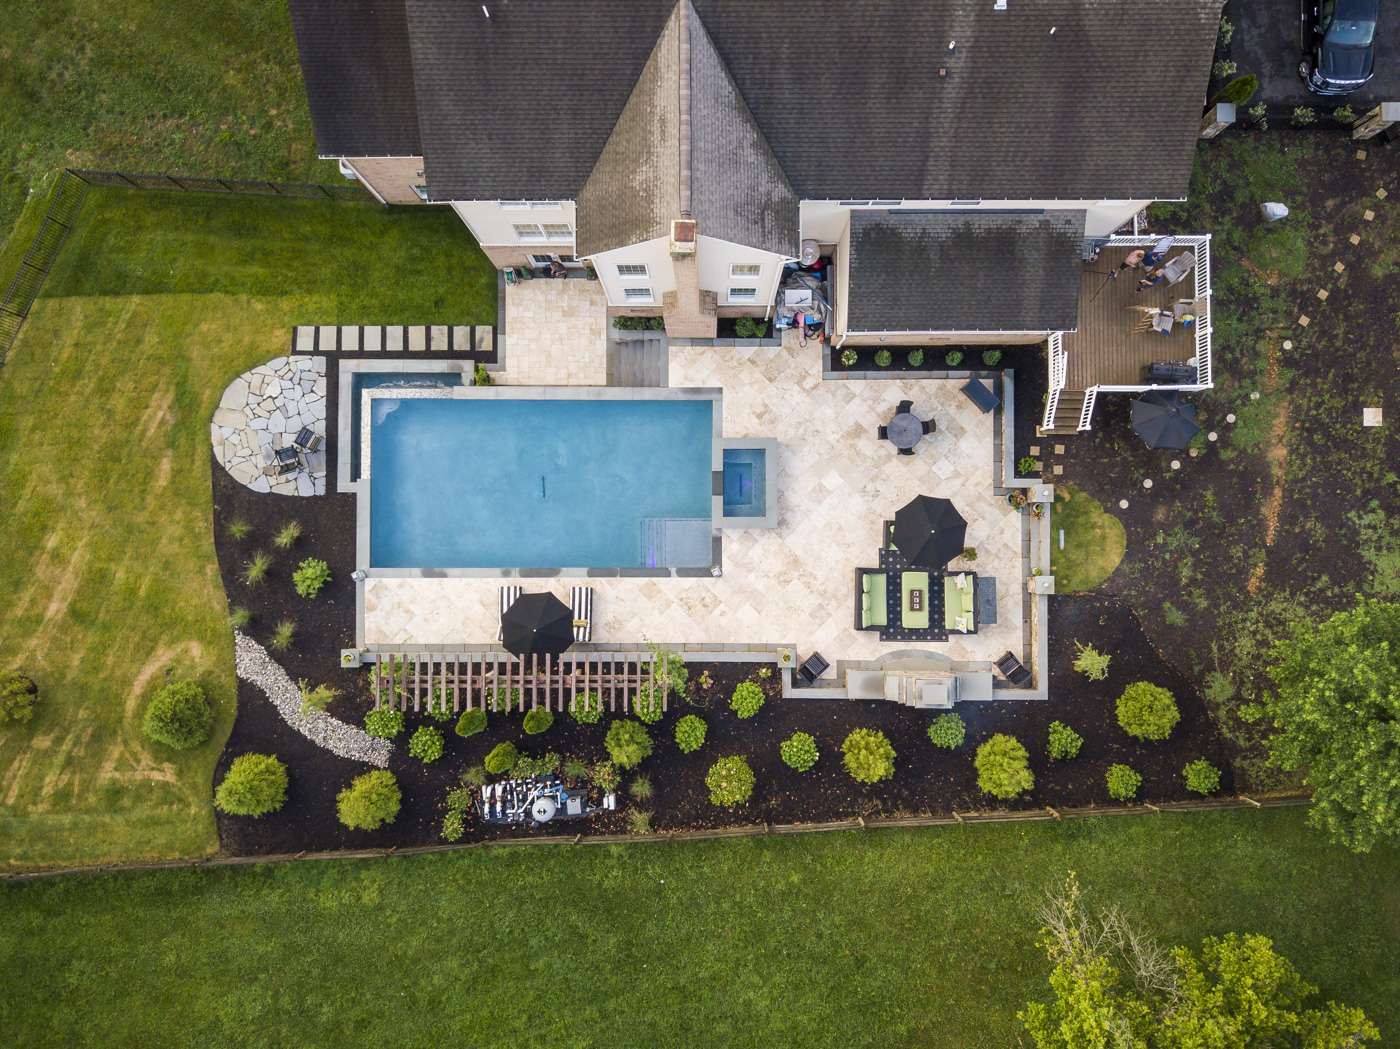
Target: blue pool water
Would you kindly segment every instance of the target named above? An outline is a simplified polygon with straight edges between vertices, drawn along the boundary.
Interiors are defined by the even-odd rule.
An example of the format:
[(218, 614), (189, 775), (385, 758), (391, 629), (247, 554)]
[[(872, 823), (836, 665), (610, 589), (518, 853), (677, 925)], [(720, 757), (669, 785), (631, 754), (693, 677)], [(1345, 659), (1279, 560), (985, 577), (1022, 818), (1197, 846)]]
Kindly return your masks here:
[(376, 399), (371, 434), (371, 564), (376, 567), (461, 568), (696, 566), (710, 564), (712, 402), (679, 400), (621, 401), (484, 399), (382, 399)]
[[(384, 387), (413, 388), (451, 387), (462, 385), (462, 374), (454, 372), (403, 373), (393, 372), (355, 372), (351, 374), (352, 417), (350, 434), (357, 435), (361, 434), (361, 393), (363, 389)], [(361, 441), (356, 437), (351, 443), (351, 478), (358, 481), (360, 473)]]
[(764, 517), (766, 505), (766, 455), (763, 449), (728, 448), (723, 451), (723, 508), (725, 517)]

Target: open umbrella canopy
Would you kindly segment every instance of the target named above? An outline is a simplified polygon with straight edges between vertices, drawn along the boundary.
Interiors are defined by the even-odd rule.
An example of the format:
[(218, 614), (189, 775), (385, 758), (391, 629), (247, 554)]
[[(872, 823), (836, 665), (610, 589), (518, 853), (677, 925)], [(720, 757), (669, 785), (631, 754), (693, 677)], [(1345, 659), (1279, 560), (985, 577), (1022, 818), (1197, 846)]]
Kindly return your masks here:
[(1195, 420), (1196, 406), (1181, 401), (1177, 392), (1152, 390), (1131, 402), (1131, 426), (1150, 448), (1184, 449), (1200, 429)]
[(518, 657), (530, 654), (558, 654), (567, 649), (573, 640), (573, 617), (571, 609), (551, 593), (527, 593), (517, 598), (501, 617), (503, 646)]
[(896, 513), (892, 539), (893, 543), (907, 562), (937, 569), (942, 567), (964, 549), (965, 543), (966, 522), (948, 499), (919, 495)]

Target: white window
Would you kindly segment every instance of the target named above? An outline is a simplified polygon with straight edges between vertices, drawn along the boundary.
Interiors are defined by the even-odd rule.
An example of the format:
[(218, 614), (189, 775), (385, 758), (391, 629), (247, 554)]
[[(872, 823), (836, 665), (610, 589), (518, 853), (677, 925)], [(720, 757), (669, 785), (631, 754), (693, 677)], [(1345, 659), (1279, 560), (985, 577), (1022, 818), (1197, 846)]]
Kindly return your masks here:
[(758, 277), (761, 273), (763, 267), (759, 264), (732, 264), (730, 268), (730, 278)]
[(428, 199), (428, 193), (425, 185), (414, 185), (413, 189), (415, 193), (422, 201), (426, 202)]
[(547, 267), (555, 260), (554, 256), (546, 254), (530, 254), (529, 257), (532, 265), (538, 267)]
[(514, 232), (518, 239), (523, 241), (536, 240), (544, 240), (545, 236), (541, 227), (537, 224), (522, 224), (518, 223), (513, 225)]
[(623, 280), (644, 280), (649, 278), (649, 270), (647, 264), (617, 264), (617, 276)]
[(545, 209), (558, 210), (563, 204), (558, 201), (505, 200), (497, 201), (498, 207), (508, 210), (530, 210)]
[(518, 239), (522, 241), (571, 241), (573, 237), (573, 230), (569, 224), (535, 223), (514, 223), (513, 228)]
[(543, 223), (542, 228), (547, 239), (554, 241), (571, 241), (573, 237), (573, 230), (570, 224), (564, 223)]
[(624, 300), (631, 302), (653, 302), (653, 291), (648, 287), (628, 287), (624, 289)]
[(757, 287), (730, 287), (728, 290), (728, 301), (733, 302), (754, 302), (757, 298)]

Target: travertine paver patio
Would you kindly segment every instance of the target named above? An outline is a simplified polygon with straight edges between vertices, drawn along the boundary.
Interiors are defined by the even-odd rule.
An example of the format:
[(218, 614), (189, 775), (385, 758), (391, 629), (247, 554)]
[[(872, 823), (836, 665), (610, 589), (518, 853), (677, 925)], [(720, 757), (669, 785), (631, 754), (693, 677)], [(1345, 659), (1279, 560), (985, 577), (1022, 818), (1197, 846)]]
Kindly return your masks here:
[(503, 372), (497, 374), (496, 381), (508, 385), (605, 385), (607, 381), (606, 352), (606, 297), (599, 282), (581, 279), (534, 279), (507, 286), (505, 309), (506, 352)]
[[(725, 436), (773, 436), (780, 442), (779, 527), (769, 531), (725, 531), (722, 578), (516, 579), (527, 591), (550, 590), (567, 600), (569, 586), (585, 582), (595, 587), (594, 643), (653, 641), (668, 643), (793, 644), (804, 652), (818, 648), (829, 659), (866, 659), (919, 646), (957, 659), (990, 660), (1009, 650), (1022, 655), (1022, 590), (1019, 516), (992, 489), (993, 415), (980, 413), (950, 380), (821, 381), (821, 351), (815, 343), (801, 350), (791, 342), (780, 349), (672, 348), (669, 378), (672, 386), (723, 387)], [(952, 499), (968, 522), (967, 543), (978, 550), (975, 571), (997, 578), (998, 622), (971, 636), (953, 635), (947, 642), (881, 643), (876, 633), (854, 629), (854, 567), (877, 565), (882, 521), (920, 492)], [(486, 579), (370, 579), (365, 582), (366, 642), (373, 645), (422, 644), (460, 646), (494, 642), (499, 581)], [(917, 414), (936, 417), (938, 432), (922, 441), (915, 456), (901, 457), (874, 433), (904, 397), (912, 400)]]

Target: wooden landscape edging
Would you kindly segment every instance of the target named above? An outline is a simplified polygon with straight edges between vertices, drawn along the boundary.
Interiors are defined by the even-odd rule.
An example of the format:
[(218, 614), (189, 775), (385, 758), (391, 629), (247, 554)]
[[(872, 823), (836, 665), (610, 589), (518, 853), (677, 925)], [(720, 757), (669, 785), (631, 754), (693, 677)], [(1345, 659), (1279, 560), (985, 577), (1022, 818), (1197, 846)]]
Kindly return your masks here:
[(0, 873), (0, 881), (27, 881), (66, 875), (148, 871), (310, 861), (380, 859), (501, 846), (631, 844), (691, 841), (858, 830), (908, 829), (967, 824), (1059, 820), (1108, 816), (1151, 815), (1290, 807), (1309, 803), (1309, 794), (1280, 794), (1257, 799), (1242, 795), (1226, 799), (1210, 799), (1125, 806), (964, 813), (954, 812), (947, 816), (854, 817), (846, 820), (799, 824), (757, 824), (702, 830), (608, 835), (556, 834), (403, 847), (240, 856), (216, 856), (200, 859), (120, 863)]

